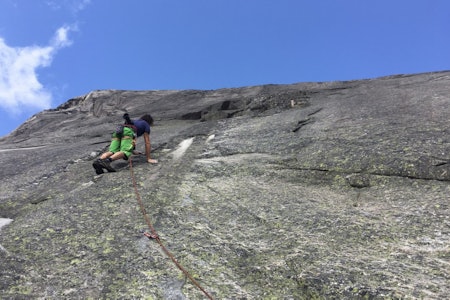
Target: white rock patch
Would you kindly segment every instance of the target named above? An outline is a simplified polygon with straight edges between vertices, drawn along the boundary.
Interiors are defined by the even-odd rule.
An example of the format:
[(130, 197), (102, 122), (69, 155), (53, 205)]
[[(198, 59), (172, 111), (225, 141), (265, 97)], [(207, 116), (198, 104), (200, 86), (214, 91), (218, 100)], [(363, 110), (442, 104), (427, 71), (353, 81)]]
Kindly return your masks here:
[(13, 221), (12, 219), (4, 218), (0, 218), (0, 231), (2, 227), (7, 225)]
[[(4, 218), (0, 218), (0, 232), (2, 227), (7, 225), (13, 221), (12, 219)], [(9, 255), (9, 253), (0, 243), (0, 251), (2, 251)]]
[(213, 134), (209, 136), (208, 137), (206, 141), (206, 143), (207, 143), (214, 139), (215, 137), (215, 135)]
[(177, 149), (172, 152), (173, 159), (176, 160), (180, 159), (191, 145), (193, 143), (194, 137), (184, 140), (179, 144)]

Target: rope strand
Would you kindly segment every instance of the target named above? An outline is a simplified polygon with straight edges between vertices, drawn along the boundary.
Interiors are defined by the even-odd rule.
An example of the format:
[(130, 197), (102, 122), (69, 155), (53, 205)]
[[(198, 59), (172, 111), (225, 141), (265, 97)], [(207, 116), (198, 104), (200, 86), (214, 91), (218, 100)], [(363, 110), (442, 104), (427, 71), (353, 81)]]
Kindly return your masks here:
[(197, 288), (203, 292), (208, 299), (213, 300), (212, 296), (202, 287), (184, 267), (180, 264), (169, 250), (165, 246), (159, 237), (151, 222), (149, 217), (144, 207), (142, 199), (138, 190), (136, 181), (133, 169), (131, 156), (129, 160), (130, 172), (132, 181), (137, 200), (142, 214), (143, 214), (145, 221), (149, 228), (151, 232), (162, 249), (165, 253), (172, 261), (189, 279)]

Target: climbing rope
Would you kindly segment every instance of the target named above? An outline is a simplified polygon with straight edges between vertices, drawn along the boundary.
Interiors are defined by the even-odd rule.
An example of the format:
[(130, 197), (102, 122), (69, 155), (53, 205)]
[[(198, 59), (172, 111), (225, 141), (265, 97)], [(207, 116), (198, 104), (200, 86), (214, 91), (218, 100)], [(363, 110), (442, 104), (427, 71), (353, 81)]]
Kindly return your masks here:
[(172, 261), (176, 265), (194, 285), (204, 293), (207, 298), (212, 300), (213, 298), (193, 277), (176, 259), (172, 254), (165, 246), (159, 237), (151, 222), (143, 204), (143, 202), (137, 187), (136, 179), (134, 174), (132, 160), (130, 156), (129, 162), (131, 178), (138, 203), (142, 214), (151, 232), (152, 233), (148, 233), (144, 232), (144, 235), (150, 239), (154, 239), (160, 246), (164, 252)]

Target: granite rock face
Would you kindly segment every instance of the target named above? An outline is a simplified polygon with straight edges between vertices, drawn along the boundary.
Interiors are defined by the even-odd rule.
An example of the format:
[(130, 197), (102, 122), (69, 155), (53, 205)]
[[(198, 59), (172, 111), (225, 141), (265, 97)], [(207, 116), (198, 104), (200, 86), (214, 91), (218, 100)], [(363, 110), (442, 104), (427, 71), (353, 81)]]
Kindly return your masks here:
[[(160, 161), (157, 165), (148, 164), (142, 156), (133, 156), (133, 171), (146, 213), (164, 244), (176, 258), (214, 299), (445, 299), (450, 293), (450, 122), (450, 71), (423, 74), (392, 76), (368, 80), (261, 86), (207, 91), (96, 91), (70, 100), (56, 109), (37, 114), (0, 142), (1, 185), (0, 216), (4, 221), (0, 233), (0, 299), (203, 299), (207, 298), (171, 261), (156, 242), (144, 236), (141, 231), (148, 229), (134, 191), (128, 161), (113, 162), (118, 172), (96, 176), (91, 162), (108, 146), (110, 134), (126, 111), (135, 119), (148, 112), (156, 119), (151, 136), (154, 157)], [(143, 140), (138, 140), (138, 150), (143, 150)]]

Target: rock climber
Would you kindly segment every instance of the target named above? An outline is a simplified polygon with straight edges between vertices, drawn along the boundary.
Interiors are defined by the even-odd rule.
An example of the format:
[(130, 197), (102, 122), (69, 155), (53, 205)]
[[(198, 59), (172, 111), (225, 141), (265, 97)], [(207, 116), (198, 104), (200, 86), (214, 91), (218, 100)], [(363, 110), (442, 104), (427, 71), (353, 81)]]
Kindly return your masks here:
[(116, 170), (111, 166), (111, 162), (119, 159), (123, 159), (127, 160), (133, 153), (137, 153), (135, 149), (137, 137), (144, 136), (146, 158), (148, 163), (156, 164), (159, 161), (152, 159), (150, 154), (151, 150), (150, 135), (151, 127), (154, 121), (150, 114), (145, 114), (139, 119), (132, 121), (127, 113), (123, 117), (125, 121), (124, 125), (119, 125), (115, 132), (112, 135), (112, 140), (108, 151), (104, 153), (92, 163), (97, 175), (104, 173), (104, 168), (109, 172), (115, 172)]

